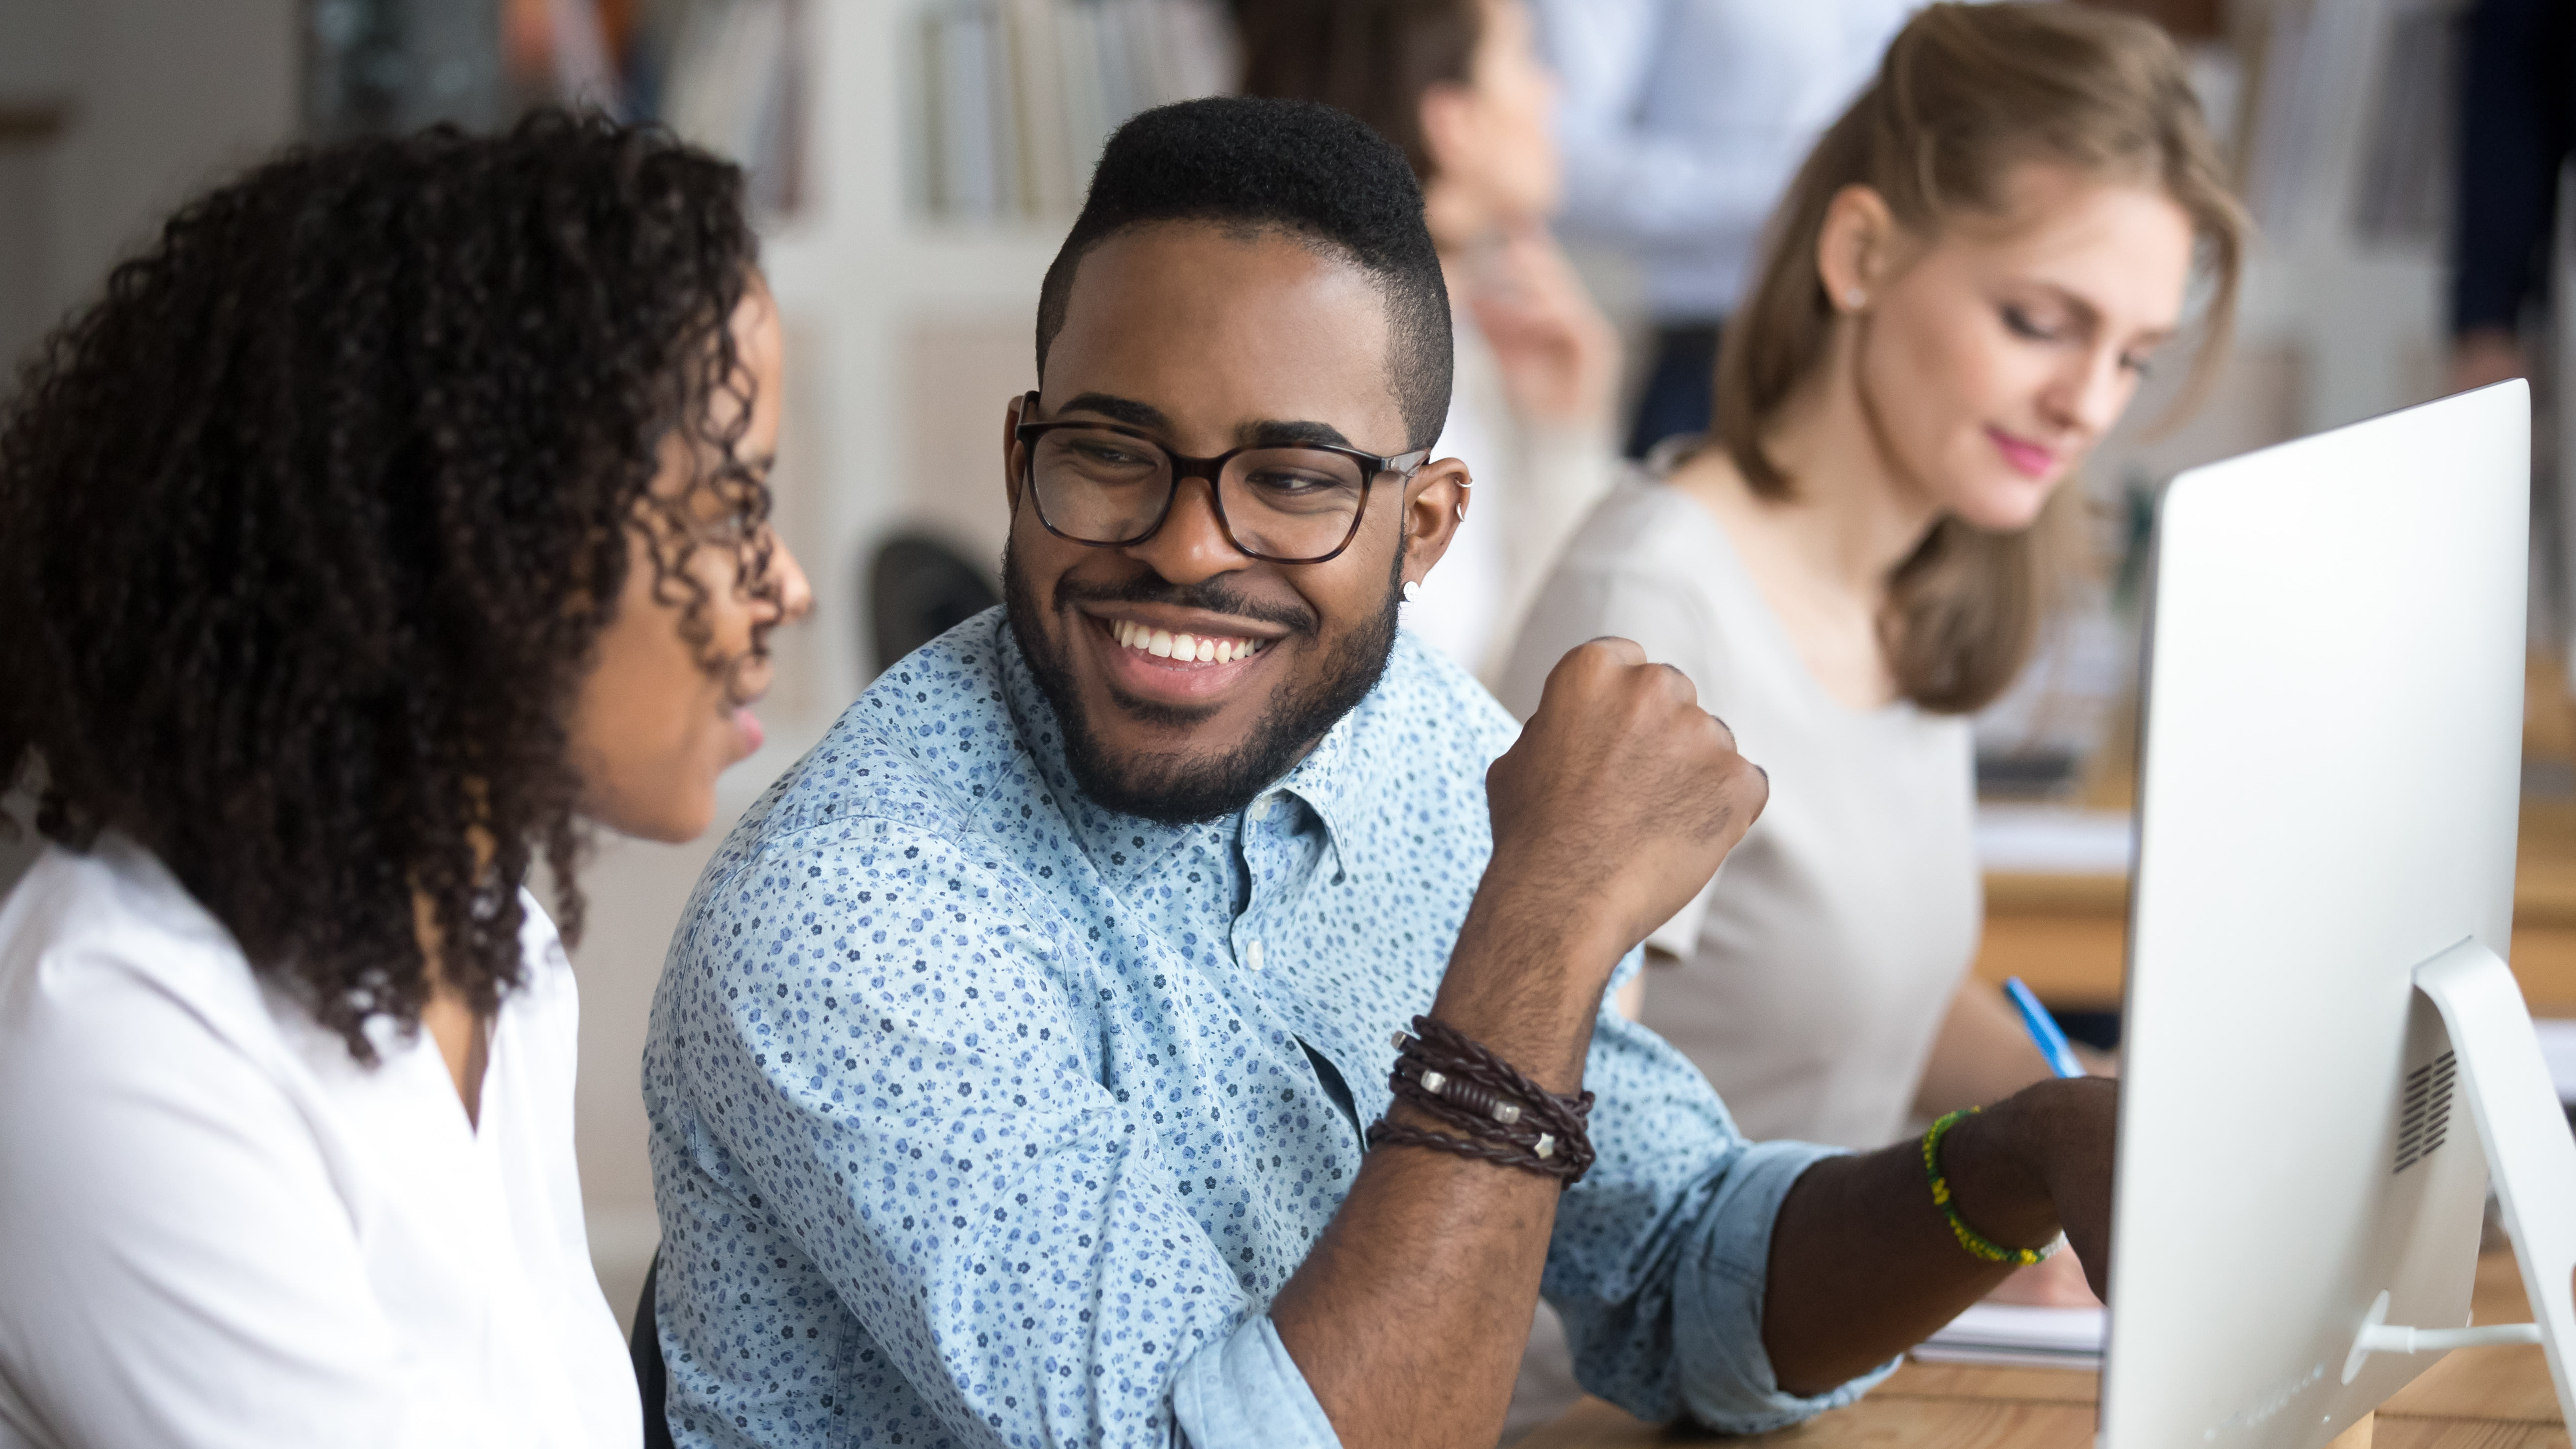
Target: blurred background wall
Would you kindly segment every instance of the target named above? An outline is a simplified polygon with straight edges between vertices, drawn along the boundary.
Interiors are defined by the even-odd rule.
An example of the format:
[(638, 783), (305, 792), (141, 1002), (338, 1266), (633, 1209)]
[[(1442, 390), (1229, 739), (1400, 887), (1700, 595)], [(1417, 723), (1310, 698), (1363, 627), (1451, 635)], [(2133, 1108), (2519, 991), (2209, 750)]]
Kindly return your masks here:
[(0, 353), (15, 359), (60, 312), (97, 285), (115, 254), (203, 181), (298, 134), (298, 0), (0, 0)]
[[(114, 259), (165, 212), (207, 181), (297, 136), (301, 0), (0, 0), (0, 365), (12, 379), (17, 363), (64, 312), (98, 288)], [(0, 890), (13, 880), (35, 853), (32, 832), (0, 833)]]
[[(752, 165), (771, 281), (785, 316), (791, 389), (777, 509), (817, 588), (813, 622), (783, 641), (767, 747), (726, 779), (717, 832), (690, 848), (603, 841), (588, 875), (591, 932), (576, 954), (585, 1007), (578, 1133), (595, 1250), (612, 1302), (627, 1311), (656, 1238), (636, 1071), (652, 984), (687, 890), (723, 825), (815, 740), (908, 633), (969, 607), (995, 571), (1005, 522), (995, 446), (1005, 402), (1034, 383), (1029, 337), (1035, 292), (1108, 129), (1143, 106), (1229, 86), (1230, 14), (1217, 0), (0, 0), (0, 355), (17, 359), (188, 191), (282, 142), (450, 120), (493, 125), (534, 99), (573, 97), (670, 124)], [(2246, 287), (2238, 348), (2206, 407), (2180, 430), (2157, 435), (2152, 395), (2088, 472), (2114, 568), (2025, 682), (1980, 728), (1995, 786), (2066, 794), (2115, 728), (2130, 669), (2120, 560), (2138, 546), (2156, 489), (2179, 468), (2434, 396), (2444, 385), (2443, 297), (2457, 16), (2450, 0), (2170, 0), (2140, 5), (2191, 47), (2198, 82), (2266, 234)], [(872, 554), (898, 533), (946, 546), (965, 575), (870, 594)], [(1643, 345), (1635, 276), (1617, 257), (1588, 251), (1577, 258), (1605, 305)], [(29, 854), (25, 837), (0, 843), (0, 887)]]

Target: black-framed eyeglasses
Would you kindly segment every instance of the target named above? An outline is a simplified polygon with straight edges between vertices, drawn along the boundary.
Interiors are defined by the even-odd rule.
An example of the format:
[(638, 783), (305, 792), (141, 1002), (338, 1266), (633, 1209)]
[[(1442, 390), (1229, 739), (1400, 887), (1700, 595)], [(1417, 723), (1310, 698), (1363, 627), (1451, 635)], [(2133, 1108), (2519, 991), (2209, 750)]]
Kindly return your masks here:
[[(1388, 457), (1321, 443), (1241, 447), (1212, 458), (1183, 457), (1141, 430), (1104, 422), (1063, 420), (1017, 424), (1024, 461), (1024, 480), (1043, 526), (1060, 539), (1097, 547), (1129, 547), (1153, 537), (1168, 519), (1182, 479), (1207, 479), (1218, 524), (1233, 547), (1254, 559), (1283, 564), (1319, 564), (1340, 555), (1357, 535), (1373, 481), (1389, 472), (1408, 478), (1427, 462), (1429, 449)], [(1037, 392), (1024, 397), (1021, 417), (1030, 418), (1038, 408)]]

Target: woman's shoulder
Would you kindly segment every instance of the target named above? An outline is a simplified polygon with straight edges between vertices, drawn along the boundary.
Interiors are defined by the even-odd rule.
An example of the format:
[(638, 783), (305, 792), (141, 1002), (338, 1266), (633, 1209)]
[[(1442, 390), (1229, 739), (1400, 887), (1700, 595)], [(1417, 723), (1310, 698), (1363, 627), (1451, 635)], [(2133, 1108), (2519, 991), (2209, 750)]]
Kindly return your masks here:
[[(95, 1091), (148, 1101), (160, 1087), (184, 1087), (183, 1069), (244, 1090), (259, 1082), (292, 1097), (314, 1073), (353, 1061), (341, 1036), (322, 1027), (292, 992), (261, 978), (223, 924), (201, 905), (151, 852), (125, 838), (108, 834), (85, 850), (50, 845), (0, 907), (0, 1108), (20, 1088), (38, 1088), (41, 1099), (60, 1100), (66, 1083), (78, 1079)], [(570, 968), (554, 923), (534, 896), (522, 891), (524, 976), (504, 1011), (569, 1021), (575, 1009)], [(387, 1017), (370, 1026), (380, 1053), (399, 1049), (406, 1032)]]
[(1585, 589), (1664, 595), (1712, 608), (1733, 607), (1748, 584), (1734, 540), (1709, 506), (1653, 468), (1633, 464), (1623, 468), (1620, 478), (1566, 543), (1551, 580)]
[(1736, 620), (1746, 615), (1745, 593), (1724, 534), (1702, 505), (1650, 475), (1633, 471), (1598, 506), (1576, 534), (1524, 617), (1498, 693), (1505, 705), (1524, 718), (1534, 708), (1546, 676), (1565, 652), (1593, 638), (1612, 635), (1634, 640), (1657, 662), (1674, 664), (1705, 692), (1735, 674)]
[(1668, 483), (1662, 475), (1634, 463), (1623, 466), (1613, 485), (1586, 518), (1563, 554), (1567, 566), (1596, 569), (1615, 568), (1638, 572), (1687, 571), (1703, 549), (1707, 535), (1721, 531), (1705, 507)]
[(292, 1055), (248, 962), (226, 933), (146, 851), (107, 837), (86, 851), (50, 846), (0, 908), (0, 1160), (54, 1182), (58, 1194), (81, 1195), (81, 1186), (136, 1152), (173, 1152), (184, 1137), (213, 1131), (267, 1140), (262, 1124), (291, 1118), (283, 1079)]
[(1733, 540), (1711, 508), (1655, 471), (1631, 466), (1568, 542), (1542, 591), (1544, 603), (1533, 614), (1596, 615), (1669, 617), (1693, 631), (1717, 628), (1757, 600)]
[(0, 908), (0, 1059), (11, 1056), (5, 1045), (31, 1033), (114, 1031), (117, 1022), (170, 1009), (223, 1036), (253, 1031), (265, 1014), (254, 974), (230, 935), (147, 850), (111, 834), (82, 850), (50, 845)]

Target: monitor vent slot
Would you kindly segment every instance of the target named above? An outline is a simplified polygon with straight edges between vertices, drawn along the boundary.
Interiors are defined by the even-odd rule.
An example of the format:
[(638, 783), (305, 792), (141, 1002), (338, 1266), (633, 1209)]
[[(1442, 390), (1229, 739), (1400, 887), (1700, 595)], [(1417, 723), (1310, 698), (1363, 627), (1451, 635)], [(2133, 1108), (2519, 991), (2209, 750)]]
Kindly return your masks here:
[(2456, 1063), (2453, 1052), (2445, 1051), (2441, 1056), (2411, 1072), (2406, 1079), (2393, 1173), (2405, 1172), (2440, 1148), (2446, 1140)]

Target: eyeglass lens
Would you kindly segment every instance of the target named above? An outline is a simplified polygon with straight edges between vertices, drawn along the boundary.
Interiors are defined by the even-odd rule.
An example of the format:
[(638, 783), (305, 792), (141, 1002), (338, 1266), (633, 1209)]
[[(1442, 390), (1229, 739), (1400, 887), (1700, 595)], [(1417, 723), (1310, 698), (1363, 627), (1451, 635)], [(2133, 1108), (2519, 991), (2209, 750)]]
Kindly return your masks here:
[[(1248, 451), (1228, 459), (1218, 483), (1223, 514), (1237, 544), (1251, 553), (1282, 560), (1320, 558), (1341, 548), (1365, 499), (1367, 481), (1361, 464), (1341, 454), (1315, 449), (1285, 447)], [(1175, 485), (1170, 454), (1150, 441), (1107, 430), (1068, 428), (1050, 430), (1036, 438), (1031, 458), (1032, 478), (1044, 516), (1062, 533), (1088, 542), (1116, 544), (1140, 539), (1162, 517)]]

